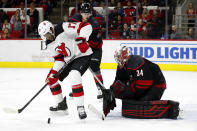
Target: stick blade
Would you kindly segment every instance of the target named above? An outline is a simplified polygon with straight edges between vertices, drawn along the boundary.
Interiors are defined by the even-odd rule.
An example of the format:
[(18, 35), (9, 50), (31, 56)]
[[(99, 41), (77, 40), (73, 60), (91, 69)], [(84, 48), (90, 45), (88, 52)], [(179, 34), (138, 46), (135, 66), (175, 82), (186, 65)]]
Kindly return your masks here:
[(105, 120), (105, 115), (101, 112), (96, 109), (92, 104), (89, 104), (88, 107), (88, 109), (92, 112), (98, 117), (103, 120)]
[(18, 109), (16, 109), (8, 107), (4, 107), (3, 110), (4, 112), (12, 114), (18, 114), (19, 113)]

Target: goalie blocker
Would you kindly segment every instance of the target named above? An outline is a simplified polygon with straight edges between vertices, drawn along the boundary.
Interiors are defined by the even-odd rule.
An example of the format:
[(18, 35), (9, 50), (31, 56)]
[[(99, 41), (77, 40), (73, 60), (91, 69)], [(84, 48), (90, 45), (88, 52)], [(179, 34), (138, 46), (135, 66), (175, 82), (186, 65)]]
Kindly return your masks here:
[(127, 100), (123, 99), (122, 102), (122, 116), (130, 118), (147, 119), (157, 119), (162, 118), (177, 119), (177, 118), (179, 115), (179, 102), (174, 101), (170, 100), (165, 100), (147, 101), (143, 101)]

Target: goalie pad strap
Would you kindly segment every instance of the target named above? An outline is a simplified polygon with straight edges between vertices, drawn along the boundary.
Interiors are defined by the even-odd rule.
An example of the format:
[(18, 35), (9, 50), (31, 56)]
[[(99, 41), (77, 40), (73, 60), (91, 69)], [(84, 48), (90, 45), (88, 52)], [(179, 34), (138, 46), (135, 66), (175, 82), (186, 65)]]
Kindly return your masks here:
[(146, 119), (155, 119), (164, 118), (177, 119), (177, 118), (179, 114), (179, 102), (169, 100), (165, 100), (149, 101), (142, 101), (126, 100), (122, 100), (122, 116), (131, 118)]

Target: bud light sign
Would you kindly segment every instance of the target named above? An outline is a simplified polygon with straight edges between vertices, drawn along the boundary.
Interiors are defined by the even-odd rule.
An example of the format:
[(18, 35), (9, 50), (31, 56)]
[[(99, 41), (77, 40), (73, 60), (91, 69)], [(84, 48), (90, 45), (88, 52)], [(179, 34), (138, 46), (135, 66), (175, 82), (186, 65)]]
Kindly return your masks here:
[(129, 42), (125, 42), (120, 44), (122, 46), (126, 46), (130, 48), (131, 50), (131, 54), (134, 55), (139, 55), (144, 57), (154, 62), (161, 63), (167, 63), (182, 64), (180, 63), (187, 64), (197, 64), (197, 41), (175, 41), (169, 41), (153, 42), (154, 41), (146, 43)]

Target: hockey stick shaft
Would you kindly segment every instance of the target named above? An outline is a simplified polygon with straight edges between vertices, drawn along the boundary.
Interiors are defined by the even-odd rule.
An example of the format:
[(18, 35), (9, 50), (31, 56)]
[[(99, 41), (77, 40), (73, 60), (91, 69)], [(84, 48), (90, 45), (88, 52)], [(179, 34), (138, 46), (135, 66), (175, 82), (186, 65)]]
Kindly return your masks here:
[[(22, 108), (18, 109), (18, 113), (21, 113), (34, 99), (41, 93), (44, 88), (45, 90), (45, 86), (46, 88), (48, 84), (47, 83), (33, 96)], [(69, 63), (73, 61), (75, 59), (75, 55), (66, 63), (65, 64), (55, 75), (54, 77), (56, 77), (63, 72), (63, 70), (67, 67)]]
[(91, 72), (93, 75), (95, 79), (96, 77), (96, 79), (99, 83), (101, 86), (101, 90), (102, 90), (106, 89), (103, 84), (96, 75), (89, 66), (90, 73)]

